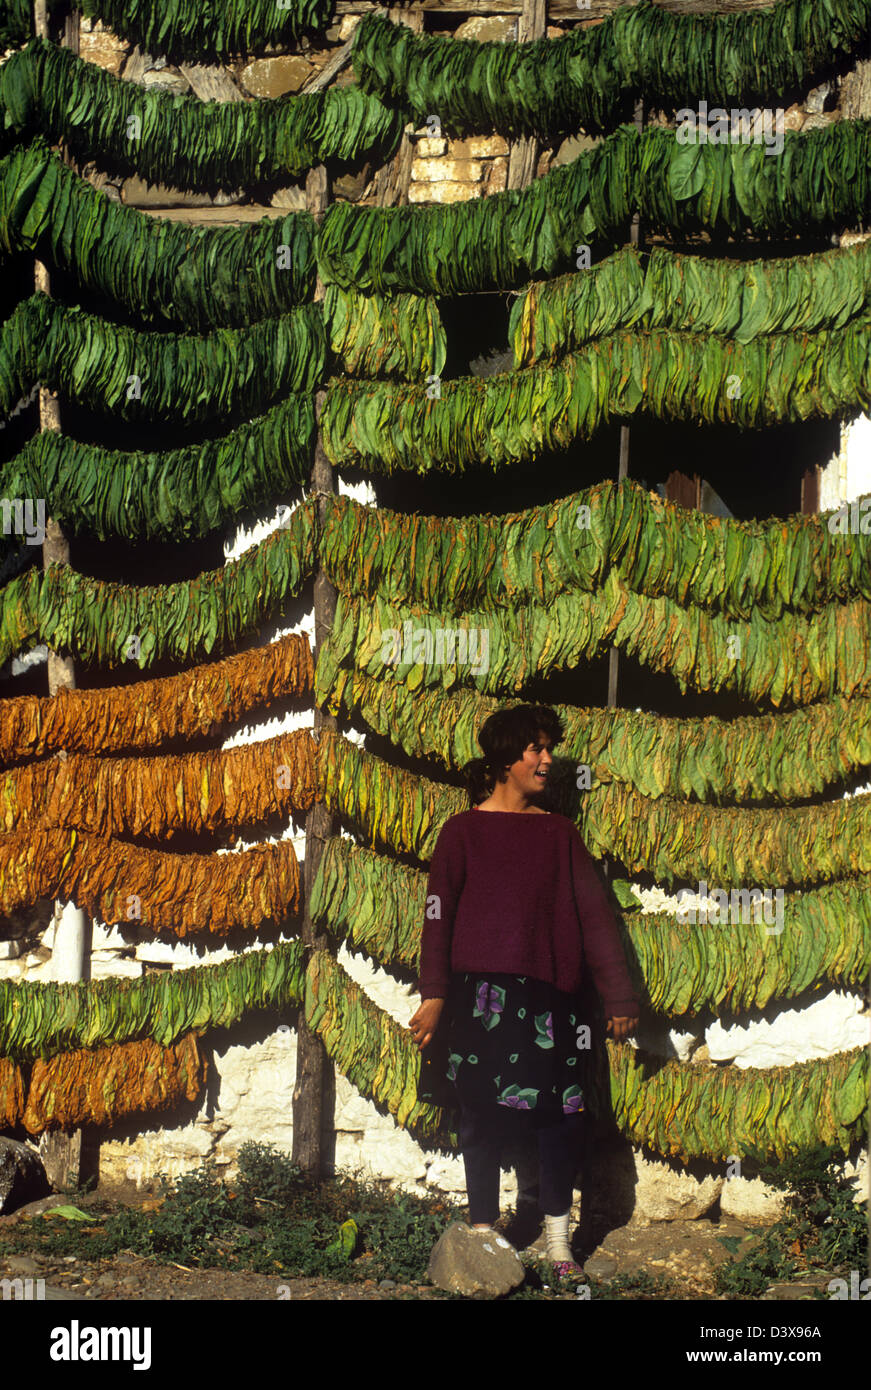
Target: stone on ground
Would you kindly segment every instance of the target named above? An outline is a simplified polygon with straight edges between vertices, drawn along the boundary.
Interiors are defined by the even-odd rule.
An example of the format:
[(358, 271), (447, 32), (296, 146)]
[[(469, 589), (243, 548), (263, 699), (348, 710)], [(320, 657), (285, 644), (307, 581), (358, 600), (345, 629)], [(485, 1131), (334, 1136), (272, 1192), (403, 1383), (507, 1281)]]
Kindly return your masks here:
[(25, 1144), (11, 1139), (0, 1137), (0, 1213), (9, 1213), (31, 1200), (46, 1194), (51, 1189), (43, 1165), (38, 1155)]
[(523, 1282), (525, 1271), (516, 1251), (505, 1238), (494, 1231), (477, 1231), (462, 1222), (455, 1222), (448, 1227), (433, 1249), (428, 1266), (428, 1276), (437, 1287), (466, 1296), (500, 1297)]

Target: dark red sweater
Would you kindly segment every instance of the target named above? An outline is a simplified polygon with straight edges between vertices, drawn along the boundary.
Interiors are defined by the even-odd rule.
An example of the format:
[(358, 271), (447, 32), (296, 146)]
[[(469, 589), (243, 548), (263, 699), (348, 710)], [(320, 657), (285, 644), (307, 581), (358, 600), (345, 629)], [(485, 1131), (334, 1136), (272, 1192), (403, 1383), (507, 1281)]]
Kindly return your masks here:
[(430, 864), (418, 986), (422, 999), (446, 997), (451, 972), (486, 970), (528, 976), (546, 981), (567, 992), (577, 992), (589, 969), (607, 1016), (637, 1016), (640, 1002), (632, 987), (615, 918), (591, 857), (571, 819), (556, 813), (482, 811), (474, 808), (448, 818), (439, 834)]

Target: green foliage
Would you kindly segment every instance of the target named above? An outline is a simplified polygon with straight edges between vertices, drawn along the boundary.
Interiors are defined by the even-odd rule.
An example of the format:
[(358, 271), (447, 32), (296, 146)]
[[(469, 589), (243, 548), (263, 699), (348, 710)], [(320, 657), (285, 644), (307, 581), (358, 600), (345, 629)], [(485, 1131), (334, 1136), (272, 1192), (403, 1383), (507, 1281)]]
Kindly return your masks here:
[(410, 380), (422, 380), (441, 371), (446, 358), (446, 335), (435, 298), (415, 295), (367, 296), (328, 285), (323, 303), (325, 319), (329, 327), (331, 350), (342, 360), (343, 370), (349, 374), (369, 377), (396, 376)]
[[(241, 634), (255, 630), (291, 595), (297, 594), (315, 567), (314, 503), (306, 501), (293, 510), (287, 530), (279, 530), (236, 560), (192, 580), (162, 585), (135, 587), (88, 578), (66, 565), (53, 565), (45, 572), (32, 569), (3, 588), (0, 614), (0, 664), (21, 649), (27, 650), (40, 641), (47, 641), (55, 651), (73, 651), (78, 659), (115, 667), (135, 658), (141, 670), (166, 655), (178, 660), (202, 659), (206, 654), (236, 644)], [(134, 634), (142, 642), (138, 657), (128, 659), (129, 641)]]
[(812, 255), (747, 262), (676, 253), (660, 245), (645, 253), (629, 245), (584, 271), (534, 283), (512, 306), (509, 329), (517, 367), (530, 366), (541, 360), (555, 361), (591, 339), (629, 328), (717, 333), (743, 344), (770, 333), (839, 329), (871, 308), (871, 241)]
[(547, 602), (561, 593), (596, 591), (611, 569), (635, 592), (670, 598), (685, 607), (692, 603), (731, 617), (778, 619), (787, 611), (809, 612), (834, 599), (871, 598), (871, 533), (846, 536), (829, 528), (830, 513), (744, 521), (692, 511), (659, 498), (633, 479), (605, 481), (567, 495), (552, 503), (505, 515), (429, 516), (367, 506), (345, 496), (331, 498), (320, 534), (319, 553), (334, 585), (345, 594), (458, 611), (478, 605), (507, 610), (532, 601)]
[[(606, 242), (622, 235), (636, 211), (648, 232), (707, 232), (719, 238), (757, 233), (777, 236), (856, 224), (871, 209), (871, 120), (847, 120), (804, 134), (786, 131), (781, 155), (768, 158), (764, 145), (746, 144), (679, 146), (671, 129), (625, 125), (570, 163), (553, 169), (527, 187), (454, 204), (381, 208), (334, 202), (321, 223), (317, 252), (321, 279), (342, 287), (385, 293), (405, 291), (443, 295), (514, 286), (570, 268), (579, 242), (598, 243), (597, 254), (604, 254)], [(674, 178), (689, 150), (701, 173), (699, 191), (679, 186)], [(708, 184), (716, 184), (720, 197), (709, 197)]]
[[(280, 8), (274, 0), (201, 0), (193, 7), (185, 0), (78, 0), (77, 7), (88, 18), (102, 21), (111, 32), (137, 44), (150, 53), (202, 63), (209, 57), (225, 58), (241, 53), (252, 53), (270, 45), (293, 46), (304, 31), (323, 27), (332, 13), (332, 0), (284, 0)], [(0, 41), (9, 45), (26, 42), (33, 34), (33, 0), (0, 0)], [(47, 0), (49, 13), (58, 8), (62, 0)]]
[[(552, 707), (563, 722), (564, 736), (554, 761), (554, 777), (567, 777), (571, 763), (575, 785), (579, 762), (594, 769), (597, 782), (624, 781), (645, 796), (743, 802), (764, 799), (781, 804), (813, 796), (871, 764), (871, 698), (839, 696), (784, 713), (741, 716), (728, 720), (716, 716), (672, 718), (641, 710), (569, 705), (553, 702)], [(474, 690), (409, 690), (408, 685), (342, 668), (330, 687), (320, 687), (319, 704), (330, 713), (358, 711), (369, 727), (411, 756), (435, 758), (447, 769), (459, 769), (481, 753), (476, 734), (487, 717), (498, 708), (524, 702), (523, 697), (487, 697)]]
[(743, 1258), (720, 1265), (716, 1273), (716, 1291), (742, 1298), (762, 1294), (773, 1281), (806, 1278), (819, 1269), (831, 1277), (855, 1269), (864, 1270), (867, 1262), (868, 1219), (867, 1201), (855, 1202), (855, 1178), (846, 1178), (843, 1157), (832, 1146), (820, 1145), (775, 1164), (759, 1161), (753, 1175), (786, 1193), (784, 1215), (764, 1231)]
[(641, 93), (650, 104), (666, 108), (684, 103), (687, 93), (704, 93), (712, 108), (722, 101), (742, 105), (780, 96), (788, 88), (811, 85), (813, 74), (862, 42), (871, 25), (869, 0), (782, 0), (760, 13), (715, 15), (674, 14), (643, 0), (637, 7), (624, 6), (595, 26), (580, 26), (555, 40), (548, 36), (529, 43), (457, 40), (451, 36), (418, 34), (380, 14), (366, 14), (354, 34), (354, 68), (363, 89), (408, 106), (421, 123), (431, 113), (438, 112), (444, 129), (453, 134), (496, 130), (505, 135), (563, 133), (567, 130), (606, 128), (625, 112), (630, 95)]
[(281, 7), (273, 0), (200, 0), (193, 6), (186, 0), (79, 0), (79, 7), (84, 15), (101, 21), (112, 32), (138, 44), (150, 53), (202, 63), (209, 58), (221, 59), (236, 55), (258, 53), (268, 46), (294, 47), (303, 33), (324, 28), (333, 13), (333, 0), (283, 0)]
[(338, 595), (334, 624), (318, 655), (314, 692), (319, 700), (333, 689), (340, 669), (356, 669), (386, 684), (404, 684), (408, 690), (470, 688), (487, 695), (515, 695), (535, 677), (595, 660), (613, 644), (653, 670), (668, 672), (682, 691), (735, 690), (758, 705), (809, 704), (816, 699), (871, 694), (871, 608), (867, 602), (831, 603), (809, 616), (786, 614), (777, 622), (767, 622), (754, 612), (749, 621), (730, 620), (696, 606), (685, 608), (665, 597), (653, 598), (631, 591), (612, 570), (597, 591), (557, 594), (548, 604), (528, 602), (511, 611), (482, 606), (458, 611)]
[(240, 329), (217, 328), (207, 335), (142, 332), (57, 303), (42, 293), (18, 305), (0, 329), (0, 412), (7, 414), (39, 381), (94, 411), (114, 414), (123, 419), (172, 419), (182, 424), (266, 408), (285, 394), (312, 391), (321, 378), (326, 358), (326, 337), (320, 305), (308, 304)]
[(164, 320), (190, 331), (218, 326), (241, 326), (287, 310), (313, 294), (315, 219), (306, 211), (241, 226), (190, 227), (114, 202), (67, 166), (40, 136), (25, 148), (16, 149), (0, 162), (0, 253), (35, 250), (51, 265), (69, 271), (83, 287), (118, 303), (144, 321)]
[(434, 470), (458, 472), (488, 464), (493, 470), (537, 458), (542, 452), (566, 450), (577, 441), (589, 439), (615, 418), (627, 421), (637, 414), (658, 419), (736, 425), (745, 429), (871, 409), (871, 316), (865, 315), (840, 331), (768, 335), (742, 345), (728, 338), (666, 330), (620, 332), (598, 339), (552, 365), (538, 365), (485, 378), (465, 377), (441, 383), (439, 397), (427, 398), (425, 381), (400, 384), (331, 378), (323, 418), (325, 447), (331, 462), (385, 475), (404, 470), (425, 474)]
[(192, 95), (179, 96), (127, 81), (44, 39), (36, 39), (13, 55), (0, 67), (0, 110), (4, 110), (6, 130), (22, 137), (38, 132), (53, 141), (65, 140), (73, 154), (120, 173), (185, 189), (233, 189), (305, 174), (312, 166), (329, 158), (348, 161), (374, 148), (387, 160), (399, 141), (405, 121), (402, 110), (388, 108), (354, 84), (309, 94), (289, 94), (252, 101), (203, 101)]
[[(65, 528), (105, 540), (119, 535), (133, 541), (182, 541), (204, 537), (236, 518), (241, 511), (308, 481), (316, 436), (312, 395), (289, 395), (260, 416), (215, 439), (162, 452), (122, 452), (80, 442), (55, 431), (42, 431), (14, 458), (0, 467), (0, 496), (12, 498), (45, 498), (51, 516)], [(17, 538), (0, 536), (0, 552)]]
[(20, 1061), (52, 1056), (62, 1051), (103, 1046), (149, 1037), (166, 1047), (191, 1030), (227, 1027), (252, 1010), (283, 1009), (302, 1001), (304, 949), (300, 941), (275, 944), (270, 950), (250, 950), (221, 963), (148, 975), (139, 980), (107, 979), (77, 983), (65, 983), (0, 980), (0, 1055)]

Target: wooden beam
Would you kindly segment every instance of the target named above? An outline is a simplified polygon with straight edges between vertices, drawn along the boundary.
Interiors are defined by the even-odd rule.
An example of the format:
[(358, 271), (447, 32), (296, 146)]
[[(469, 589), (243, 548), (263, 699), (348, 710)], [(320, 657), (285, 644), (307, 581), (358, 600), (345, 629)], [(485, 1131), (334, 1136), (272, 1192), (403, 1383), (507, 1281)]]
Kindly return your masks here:
[[(524, 0), (410, 0), (404, 8), (404, 14), (442, 12), (460, 16), (521, 14)], [(771, 7), (772, 0), (653, 0), (664, 11), (679, 14), (710, 14), (750, 12)], [(586, 22), (604, 18), (626, 4), (637, 4), (640, 0), (590, 0), (589, 8), (579, 9), (575, 0), (547, 0), (547, 20)], [(372, 0), (336, 0), (335, 15), (366, 14), (372, 11)]]
[(321, 70), (308, 79), (300, 89), (300, 94), (308, 94), (317, 92), (326, 88), (350, 60), (354, 39), (353, 34), (332, 56)]

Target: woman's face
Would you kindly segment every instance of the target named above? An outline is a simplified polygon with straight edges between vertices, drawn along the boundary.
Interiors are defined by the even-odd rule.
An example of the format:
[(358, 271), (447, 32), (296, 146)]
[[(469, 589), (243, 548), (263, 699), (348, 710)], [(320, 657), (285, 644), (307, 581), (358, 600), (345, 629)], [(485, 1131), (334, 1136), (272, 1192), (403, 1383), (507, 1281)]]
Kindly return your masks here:
[(519, 791), (527, 796), (537, 796), (545, 789), (552, 765), (551, 751), (554, 745), (552, 740), (541, 731), (536, 741), (528, 745), (521, 758), (508, 768), (508, 780), (513, 782)]

